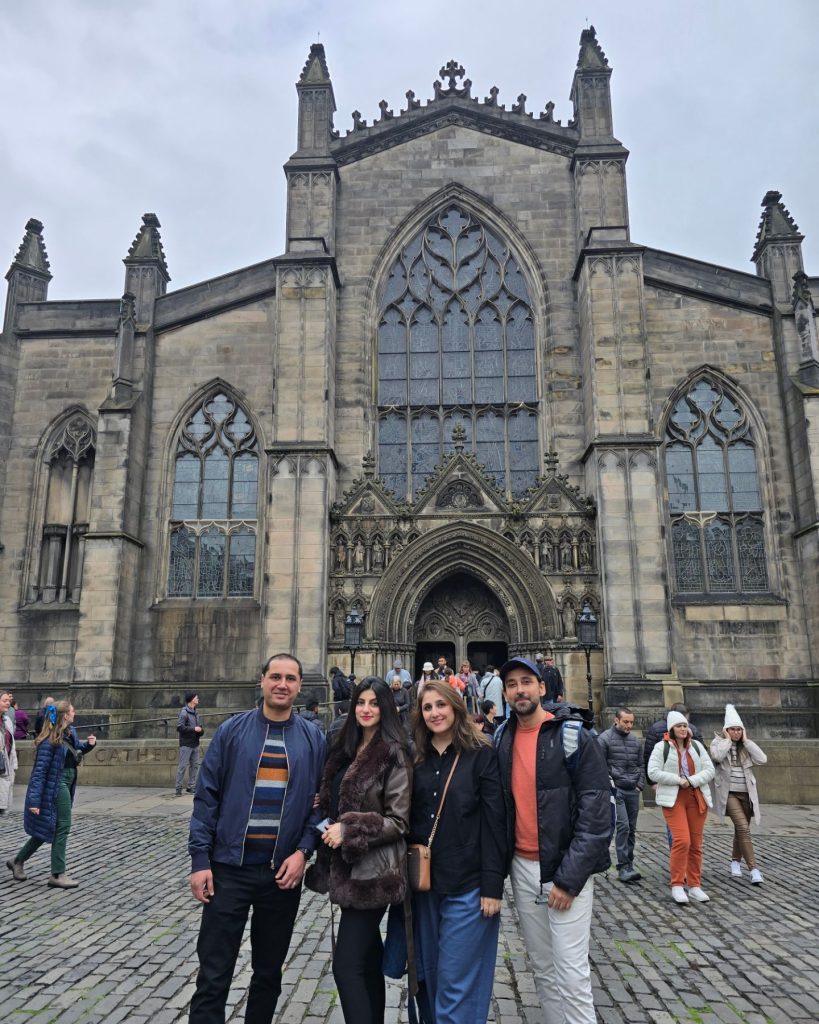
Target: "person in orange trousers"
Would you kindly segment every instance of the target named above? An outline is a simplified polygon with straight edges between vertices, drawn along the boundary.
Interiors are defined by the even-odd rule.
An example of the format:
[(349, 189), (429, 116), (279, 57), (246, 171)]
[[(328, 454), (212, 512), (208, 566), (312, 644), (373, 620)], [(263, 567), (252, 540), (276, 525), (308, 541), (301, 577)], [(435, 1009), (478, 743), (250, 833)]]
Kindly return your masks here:
[(667, 734), (655, 746), (648, 763), (648, 777), (657, 784), (656, 803), (661, 807), (672, 836), (670, 867), (672, 897), (676, 903), (707, 902), (710, 898), (701, 886), (703, 832), (708, 809), (713, 805), (709, 784), (715, 776), (715, 768), (705, 748), (694, 739), (685, 716), (672, 710), (667, 717)]

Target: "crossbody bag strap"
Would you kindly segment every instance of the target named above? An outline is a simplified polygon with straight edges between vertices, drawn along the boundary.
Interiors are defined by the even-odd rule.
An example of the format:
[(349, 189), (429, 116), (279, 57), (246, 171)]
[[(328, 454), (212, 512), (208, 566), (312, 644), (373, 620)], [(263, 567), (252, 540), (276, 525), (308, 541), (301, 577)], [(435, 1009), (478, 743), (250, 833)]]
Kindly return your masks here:
[(454, 761), (446, 782), (437, 811), (432, 829), (426, 847), (430, 848), (432, 844), (440, 818), (449, 786), (460, 758), (460, 753), (458, 753)]

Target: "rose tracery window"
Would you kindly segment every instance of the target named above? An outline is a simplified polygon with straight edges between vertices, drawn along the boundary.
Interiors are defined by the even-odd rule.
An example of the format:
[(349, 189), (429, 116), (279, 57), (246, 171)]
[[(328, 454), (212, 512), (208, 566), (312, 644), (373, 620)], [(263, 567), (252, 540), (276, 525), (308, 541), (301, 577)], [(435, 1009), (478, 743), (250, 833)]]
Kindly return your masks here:
[(219, 598), (252, 597), (254, 592), (256, 554), (259, 463), (256, 438), (248, 416), (232, 398), (219, 391), (207, 398), (187, 421), (180, 434), (176, 449), (172, 501), (167, 591), (168, 597)]
[(529, 293), (519, 266), (507, 245), (463, 209), (453, 204), (428, 222), (424, 230), (403, 248), (390, 269), (381, 303), (378, 342), (379, 472), (384, 483), (402, 498), (414, 496), (451, 444), (454, 425), (459, 422), (466, 432), (465, 449), (474, 453), (501, 490), (518, 497), (537, 479), (539, 455), (534, 323)]
[(671, 520), (672, 549), (677, 593), (685, 594), (759, 593), (768, 591), (769, 583), (765, 550), (763, 513), (754, 436), (746, 413), (717, 383), (702, 379), (677, 401), (668, 423), (665, 440), (665, 464)]

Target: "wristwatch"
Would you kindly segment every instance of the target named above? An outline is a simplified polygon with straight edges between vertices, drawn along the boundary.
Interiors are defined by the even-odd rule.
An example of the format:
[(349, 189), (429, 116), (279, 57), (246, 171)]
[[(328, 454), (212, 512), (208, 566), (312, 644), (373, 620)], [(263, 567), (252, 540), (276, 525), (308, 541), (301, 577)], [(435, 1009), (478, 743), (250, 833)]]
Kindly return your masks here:
[(302, 853), (304, 857), (306, 862), (310, 860), (314, 852), (308, 848), (300, 847), (296, 849), (298, 849)]

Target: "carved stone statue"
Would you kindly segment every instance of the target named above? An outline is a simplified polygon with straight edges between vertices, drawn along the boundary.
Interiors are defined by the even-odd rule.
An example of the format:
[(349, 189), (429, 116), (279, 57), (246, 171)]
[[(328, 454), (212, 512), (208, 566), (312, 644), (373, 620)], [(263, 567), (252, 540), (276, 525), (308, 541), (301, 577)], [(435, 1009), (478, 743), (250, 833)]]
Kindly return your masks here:
[(339, 570), (346, 570), (346, 565), (347, 551), (346, 544), (343, 538), (339, 538), (336, 547), (336, 568)]
[(541, 568), (547, 571), (551, 571), (553, 567), (552, 554), (552, 546), (548, 537), (544, 537), (541, 542), (540, 549), (540, 560)]
[(379, 538), (376, 537), (372, 546), (372, 568), (375, 570), (381, 570), (384, 566), (384, 558), (385, 552), (384, 547)]
[(591, 556), (591, 546), (587, 538), (583, 537), (579, 546), (579, 558), (580, 566), (584, 568), (590, 567), (592, 563)]
[(333, 611), (333, 635), (336, 637), (343, 637), (344, 633), (345, 615), (344, 609), (341, 605), (337, 605)]
[(572, 570), (572, 552), (571, 545), (565, 538), (560, 544), (559, 548), (560, 560), (560, 565), (562, 570)]
[(523, 550), (530, 558), (534, 559), (534, 548), (532, 540), (528, 537), (524, 537), (521, 543), (521, 546)]
[(353, 556), (353, 568), (355, 572), (360, 573), (364, 572), (365, 568), (365, 548), (360, 538), (355, 545)]
[(576, 635), (576, 622), (575, 611), (572, 605), (567, 603), (563, 607), (561, 613), (561, 619), (563, 627), (564, 637), (572, 637)]

